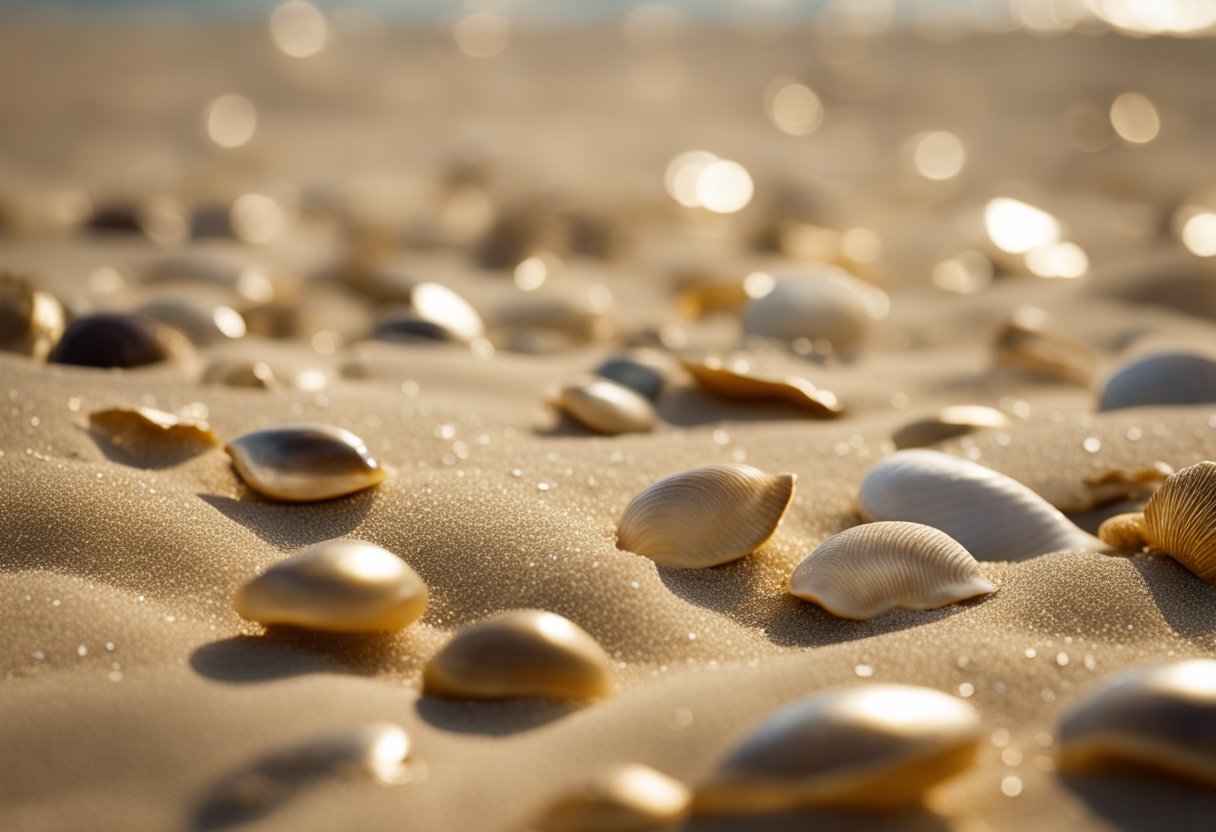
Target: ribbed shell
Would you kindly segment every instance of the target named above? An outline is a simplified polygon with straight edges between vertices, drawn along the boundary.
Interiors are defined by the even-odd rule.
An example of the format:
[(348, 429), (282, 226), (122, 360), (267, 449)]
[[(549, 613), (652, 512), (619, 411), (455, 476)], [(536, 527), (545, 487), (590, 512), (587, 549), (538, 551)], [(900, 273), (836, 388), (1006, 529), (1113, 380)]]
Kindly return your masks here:
[(645, 556), (664, 566), (686, 568), (704, 568), (732, 561), (751, 553), (774, 534), (793, 496), (796, 478), (794, 474), (771, 475), (750, 466), (739, 464), (722, 464), (688, 470), (660, 480), (633, 498), (621, 518), (618, 533), (618, 547)]
[(653, 429), (657, 418), (650, 400), (628, 387), (605, 378), (587, 377), (575, 380), (561, 389), (554, 401), (558, 407), (582, 425), (596, 432), (611, 435), (633, 432), (646, 432)]
[(332, 499), (377, 485), (387, 474), (373, 457), (362, 439), (347, 430), (324, 424), (300, 423), (256, 431), (232, 441), (225, 448), (242, 480), (257, 492), (274, 499), (298, 502)]
[(727, 366), (717, 359), (707, 359), (703, 361), (683, 361), (682, 365), (689, 373), (701, 389), (726, 399), (741, 400), (786, 402), (819, 416), (837, 416), (843, 411), (836, 394), (818, 388), (808, 380), (794, 376), (774, 378), (755, 373), (744, 367)]
[(1203, 355), (1183, 352), (1167, 352), (1140, 357), (1120, 366), (1107, 378), (1100, 395), (1099, 411), (1154, 405), (1183, 405), (1216, 402), (1216, 361)]
[(789, 591), (797, 597), (813, 602), (839, 617), (866, 620), (896, 608), (915, 610), (935, 609), (965, 599), (995, 591), (995, 587), (983, 576), (975, 559), (956, 541), (941, 531), (920, 524), (903, 522), (878, 522), (849, 529), (828, 539), (802, 561), (789, 579)]
[(1145, 537), (1153, 547), (1163, 550), (1208, 583), (1216, 583), (1216, 462), (1205, 461), (1184, 469), (1166, 479), (1147, 504), (1144, 511)]
[(859, 499), (862, 515), (869, 520), (903, 520), (933, 526), (958, 541), (978, 560), (1023, 560), (1053, 551), (1068, 549), (1105, 550), (1102, 542), (1078, 528), (1040, 496), (1012, 478), (975, 463), (930, 450), (897, 451), (872, 467), (862, 480)]

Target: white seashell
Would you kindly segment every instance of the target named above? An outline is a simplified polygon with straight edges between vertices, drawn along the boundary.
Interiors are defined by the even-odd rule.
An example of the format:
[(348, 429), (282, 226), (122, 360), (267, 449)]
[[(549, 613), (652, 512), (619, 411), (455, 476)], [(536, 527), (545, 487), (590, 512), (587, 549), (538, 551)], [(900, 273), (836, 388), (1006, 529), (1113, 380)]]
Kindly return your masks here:
[(424, 693), (453, 698), (486, 699), (529, 697), (557, 699), (588, 699), (605, 695), (610, 689), (610, 659), (592, 636), (569, 620), (554, 613), (537, 610), (512, 610), (475, 623), (458, 632), (447, 645), (426, 664), (423, 677)]
[(52, 294), (36, 288), (27, 281), (13, 274), (0, 270), (0, 351), (21, 353), (39, 361), (45, 360), (65, 330), (65, 317), (62, 305)]
[(684, 821), (688, 816), (692, 798), (690, 790), (681, 782), (647, 766), (636, 764), (618, 764), (600, 773), (581, 786), (556, 799), (532, 827), (537, 832), (636, 832), (673, 826)]
[(651, 558), (663, 567), (704, 568), (736, 560), (754, 551), (775, 533), (793, 497), (796, 477), (793, 473), (772, 475), (750, 466), (739, 464), (723, 464), (687, 470), (656, 482), (633, 498), (621, 518), (618, 531), (618, 548)]
[(1078, 528), (1039, 495), (1014, 479), (975, 463), (935, 451), (918, 449), (895, 452), (872, 467), (862, 480), (859, 498), (861, 514), (868, 520), (905, 520), (938, 528), (960, 543), (978, 560), (1023, 560), (1053, 551), (1068, 549), (1106, 550), (1101, 541)]
[(989, 407), (976, 405), (958, 405), (945, 408), (935, 416), (915, 421), (904, 426), (893, 434), (892, 439), (897, 449), (920, 447), (964, 435), (985, 428), (1006, 427), (1009, 423), (1008, 418), (1000, 411)]
[(184, 417), (149, 407), (111, 408), (93, 412), (89, 416), (90, 424), (106, 433), (112, 443), (117, 445), (156, 444), (198, 445), (207, 447), (219, 445), (219, 439), (206, 421)]
[(385, 478), (386, 472), (371, 455), (363, 440), (347, 430), (321, 424), (303, 423), (259, 430), (232, 441), (225, 448), (242, 480), (261, 495), (284, 501), (315, 501), (335, 498), (377, 485)]
[(976, 710), (964, 701), (932, 689), (900, 685), (874, 685), (817, 693), (783, 707), (760, 724), (725, 758), (709, 781), (695, 792), (694, 812), (708, 814), (768, 813), (808, 806), (834, 806), (872, 809), (915, 804), (929, 788), (973, 765), (979, 743), (981, 723)]
[(914, 610), (934, 609), (969, 598), (994, 592), (995, 588), (983, 575), (976, 560), (956, 541), (941, 531), (920, 524), (895, 521), (875, 523), (854, 527), (829, 538), (802, 561), (790, 577), (787, 587), (793, 595), (817, 604), (836, 616), (867, 621), (895, 608)]
[(1135, 359), (1116, 368), (1106, 380), (1101, 390), (1098, 410), (1103, 411), (1154, 405), (1184, 405), (1216, 402), (1216, 361), (1203, 355), (1184, 352), (1169, 352), (1150, 355)]
[(1196, 659), (1155, 666), (1136, 668), (1113, 677), (1075, 703), (1062, 717), (1059, 733), (1059, 751), (1062, 765), (1070, 769), (1092, 769), (1120, 763), (1133, 763), (1162, 770), (1216, 787), (1216, 694), (1216, 659)]
[(237, 612), (244, 618), (270, 625), (289, 625), (336, 632), (386, 631), (400, 629), (418, 620), (426, 609), (428, 594), (426, 584), (407, 564), (394, 554), (372, 543), (340, 539), (320, 543), (277, 563), (239, 589), (234, 603)]
[(749, 401), (785, 402), (820, 416), (838, 416), (844, 411), (835, 393), (819, 388), (809, 381), (795, 376), (771, 377), (752, 371), (748, 362), (739, 359), (727, 364), (718, 359), (710, 358), (702, 361), (681, 361), (683, 366), (701, 389), (726, 399)]
[(650, 401), (630, 388), (604, 378), (584, 377), (563, 386), (552, 403), (584, 426), (599, 433), (610, 435), (634, 432), (647, 432), (654, 428), (657, 416)]
[(1044, 310), (1030, 305), (1016, 308), (998, 332), (994, 346), (995, 357), (998, 364), (1032, 374), (1083, 385), (1090, 384), (1097, 371), (1098, 359), (1096, 351), (1083, 341), (1053, 330), (1051, 326), (1051, 316)]
[(876, 323), (886, 317), (890, 308), (889, 298), (881, 289), (857, 279), (842, 269), (829, 266), (823, 266), (811, 273), (777, 278), (770, 292), (749, 302), (741, 316), (744, 333), (788, 340), (803, 338), (813, 341), (826, 339), (837, 352), (850, 352), (862, 346)]

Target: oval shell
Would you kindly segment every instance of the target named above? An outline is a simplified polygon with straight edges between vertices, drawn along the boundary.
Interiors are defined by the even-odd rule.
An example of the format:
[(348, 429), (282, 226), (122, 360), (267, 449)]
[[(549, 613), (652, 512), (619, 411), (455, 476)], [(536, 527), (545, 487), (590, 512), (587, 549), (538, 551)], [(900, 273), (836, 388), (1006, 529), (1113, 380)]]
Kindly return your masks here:
[(745, 361), (735, 361), (728, 365), (718, 359), (711, 358), (700, 361), (681, 361), (682, 365), (689, 373), (701, 389), (726, 399), (785, 402), (819, 416), (836, 416), (844, 411), (835, 393), (819, 388), (806, 379), (794, 376), (776, 378), (753, 372)]
[(663, 567), (704, 568), (736, 560), (754, 551), (775, 533), (793, 497), (796, 477), (793, 473), (773, 475), (743, 464), (723, 464), (687, 470), (656, 482), (633, 498), (621, 518), (618, 531), (618, 548), (651, 558)]
[(245, 483), (264, 496), (285, 501), (313, 501), (331, 499), (375, 486), (385, 478), (386, 472), (372, 456), (363, 440), (349, 431), (324, 424), (302, 423), (260, 430), (235, 439), (225, 447), (237, 472)]
[(155, 320), (135, 315), (104, 313), (78, 319), (69, 326), (47, 359), (54, 363), (103, 368), (132, 368), (172, 360), (180, 360), (192, 354), (191, 344), (180, 332)]
[(1216, 583), (1216, 462), (1205, 461), (1186, 468), (1167, 478), (1150, 499), (1144, 509), (1144, 536), (1152, 546), (1165, 552), (1208, 583)]
[(1099, 768), (1109, 763), (1134, 763), (1160, 769), (1216, 787), (1216, 667), (1216, 659), (1195, 659), (1162, 665), (1138, 668), (1119, 674), (1080, 699), (1065, 714), (1060, 722), (1059, 749), (1062, 764), (1071, 769)]
[(585, 427), (602, 434), (613, 435), (632, 432), (646, 432), (655, 428), (656, 414), (649, 400), (630, 388), (604, 378), (585, 377), (563, 386), (553, 401), (555, 405)]
[(1051, 316), (1045, 310), (1030, 306), (1024, 306), (1016, 309), (997, 334), (994, 347), (996, 361), (1001, 365), (1032, 374), (1088, 386), (1097, 372), (1098, 360), (1095, 350), (1084, 342), (1051, 329)]
[(749, 302), (741, 315), (744, 333), (788, 340), (803, 338), (813, 341), (826, 339), (838, 353), (853, 351), (864, 343), (876, 323), (887, 316), (890, 306), (889, 298), (881, 289), (859, 280), (841, 269), (825, 266), (810, 274), (777, 278), (770, 292)]
[(933, 689), (901, 685), (871, 685), (864, 687), (817, 693), (786, 705), (761, 723), (725, 758), (709, 781), (695, 792), (695, 813), (765, 813), (810, 806), (873, 808), (914, 804), (929, 788), (973, 765), (981, 733), (980, 717), (968, 703)]
[(488, 699), (527, 697), (559, 699), (586, 699), (606, 695), (611, 687), (609, 658), (593, 637), (568, 619), (554, 613), (538, 610), (512, 610), (462, 628), (426, 665), (423, 677), (424, 693), (453, 698)]
[(1184, 405), (1216, 402), (1216, 361), (1203, 355), (1184, 352), (1167, 352), (1140, 357), (1120, 366), (1106, 379), (1099, 397), (1099, 410), (1104, 411), (1152, 405)]
[(631, 354), (608, 359), (595, 369), (595, 375), (608, 379), (629, 388), (653, 402), (658, 400), (665, 385), (665, 369), (658, 359), (636, 357)]
[(1072, 524), (1065, 516), (1029, 488), (1007, 476), (973, 462), (932, 450), (915, 449), (895, 452), (872, 467), (862, 479), (859, 498), (861, 514), (868, 520), (902, 520), (936, 527), (960, 543), (978, 560), (1022, 560), (1046, 553), (1066, 549), (1104, 550), (1103, 543)]
[(450, 333), (453, 339), (468, 342), (481, 338), (484, 334), (485, 328), (480, 314), (462, 297), (452, 290), (438, 283), (424, 282), (414, 285), (410, 292), (410, 304), (413, 314), (423, 321), (427, 321)]
[(236, 611), (244, 618), (269, 625), (289, 625), (336, 632), (386, 631), (400, 629), (418, 620), (426, 609), (428, 594), (426, 584), (407, 564), (394, 554), (372, 543), (341, 539), (320, 543), (277, 563), (239, 589), (234, 600)]
[(956, 541), (941, 531), (920, 524), (903, 522), (879, 522), (851, 528), (828, 539), (803, 560), (790, 577), (787, 587), (793, 595), (817, 604), (836, 616), (860, 620), (868, 620), (896, 608), (915, 610), (933, 609), (995, 591), (995, 587), (984, 577), (976, 560)]
[(556, 799), (532, 827), (539, 832), (637, 832), (676, 825), (687, 818), (692, 798), (690, 790), (681, 782), (650, 767), (638, 764), (620, 764), (603, 771), (581, 786)]
[(964, 435), (985, 428), (1007, 427), (1009, 419), (1000, 411), (989, 407), (977, 405), (957, 405), (945, 408), (935, 416), (911, 422), (895, 432), (892, 439), (897, 449), (920, 447)]
[(24, 354), (36, 360), (45, 360), (64, 332), (65, 318), (63, 307), (57, 299), (49, 293), (35, 288), (27, 281), (13, 274), (0, 271), (0, 350)]

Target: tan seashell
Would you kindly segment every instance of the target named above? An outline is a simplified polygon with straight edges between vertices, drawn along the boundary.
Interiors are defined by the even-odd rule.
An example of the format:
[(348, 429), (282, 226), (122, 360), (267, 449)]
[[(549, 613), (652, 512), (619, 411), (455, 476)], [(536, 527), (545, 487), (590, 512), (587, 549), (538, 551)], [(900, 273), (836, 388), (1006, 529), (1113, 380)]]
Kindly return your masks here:
[(0, 351), (21, 353), (39, 361), (45, 360), (65, 330), (65, 317), (63, 307), (54, 296), (33, 286), (27, 281), (13, 274), (0, 270)]
[(896, 608), (915, 610), (933, 609), (995, 591), (995, 587), (984, 577), (976, 560), (956, 541), (941, 531), (920, 524), (903, 522), (880, 522), (854, 527), (829, 538), (802, 561), (789, 578), (788, 589), (795, 596), (817, 604), (838, 617), (867, 620)]
[(581, 786), (556, 799), (532, 827), (539, 832), (638, 832), (672, 826), (682, 822), (688, 817), (692, 796), (690, 790), (681, 782), (648, 766), (636, 764), (618, 764), (600, 773)]
[(657, 418), (654, 409), (649, 400), (629, 388), (607, 379), (591, 377), (583, 377), (562, 387), (553, 400), (553, 404), (584, 426), (599, 433), (611, 435), (633, 432), (646, 432), (653, 429)]
[(1165, 552), (1208, 583), (1216, 583), (1216, 462), (1204, 461), (1180, 471), (1167, 479), (1149, 500), (1144, 510), (1144, 537), (1150, 545)]
[(505, 303), (496, 310), (494, 321), (498, 328), (508, 331), (520, 345), (526, 347), (531, 342), (547, 343), (565, 348), (585, 343), (603, 340), (610, 336), (616, 328), (610, 315), (615, 302), (610, 292), (602, 286), (565, 285), (558, 287), (546, 287)]
[(796, 474), (772, 475), (750, 466), (739, 464), (721, 464), (684, 471), (656, 482), (633, 498), (620, 519), (617, 547), (650, 558), (662, 566), (685, 568), (705, 568), (736, 560), (752, 552), (773, 536), (793, 498)]
[(1120, 763), (1133, 763), (1160, 769), (1216, 788), (1216, 747), (1211, 738), (1216, 735), (1216, 659), (1196, 659), (1138, 668), (1117, 675), (1077, 701), (1062, 717), (1059, 734), (1060, 763), (1070, 769), (1092, 769)]
[(184, 417), (149, 407), (111, 408), (94, 412), (89, 415), (90, 424), (106, 433), (112, 443), (119, 445), (132, 445), (140, 443), (167, 443), (210, 447), (220, 445), (219, 439), (206, 421)]
[(461, 630), (425, 667), (423, 678), (424, 693), (452, 698), (489, 699), (532, 697), (558, 699), (587, 699), (606, 695), (611, 687), (609, 658), (592, 636), (569, 620), (554, 613), (538, 610), (512, 610), (475, 623)]
[(741, 316), (744, 333), (793, 341), (800, 338), (829, 341), (836, 352), (851, 352), (862, 346), (877, 323), (886, 317), (890, 308), (889, 297), (881, 289), (857, 279), (842, 269), (824, 265), (811, 272), (790, 276), (774, 275), (775, 282), (770, 292), (750, 301)]
[(753, 372), (746, 361), (735, 361), (728, 365), (717, 359), (710, 358), (702, 361), (681, 361), (682, 365), (690, 374), (701, 389), (726, 399), (754, 401), (772, 401), (789, 403), (816, 415), (832, 417), (842, 414), (843, 408), (834, 393), (818, 388), (808, 380), (793, 376), (773, 378)]
[(925, 446), (967, 434), (983, 428), (1008, 427), (1009, 419), (1000, 411), (989, 407), (976, 405), (957, 405), (945, 408), (936, 416), (911, 422), (895, 432), (892, 439), (897, 449), (901, 449)]
[(400, 629), (420, 619), (427, 606), (428, 590), (422, 579), (401, 558), (374, 544), (357, 540), (338, 539), (317, 544), (277, 563), (238, 589), (234, 603), (236, 610), (243, 618), (269, 625), (289, 625), (336, 632), (386, 631)]
[(1051, 329), (1051, 316), (1044, 310), (1030, 305), (1016, 308), (997, 334), (994, 347), (997, 363), (1020, 371), (1081, 385), (1089, 385), (1098, 370), (1098, 359), (1096, 351), (1084, 342)]
[(1085, 505), (1076, 509), (1080, 511), (1089, 510), (1120, 501), (1145, 498), (1153, 493), (1167, 478), (1175, 473), (1173, 468), (1166, 463), (1159, 461), (1148, 466), (1133, 468), (1116, 468), (1108, 469), (1086, 476), (1083, 481), (1089, 492), (1089, 498)]
[(134, 315), (104, 313), (77, 319), (68, 327), (48, 357), (48, 362), (99, 368), (133, 368), (168, 361), (184, 361), (193, 355), (193, 348), (187, 338), (175, 329), (152, 319)]
[(209, 365), (203, 375), (202, 381), (206, 384), (215, 384), (234, 387), (268, 389), (278, 386), (274, 373), (268, 364), (258, 361), (235, 359), (228, 360), (220, 359)]
[(1119, 366), (1107, 377), (1100, 392), (1098, 410), (1105, 411), (1135, 407), (1158, 405), (1184, 405), (1216, 402), (1216, 360), (1196, 353), (1182, 352), (1165, 352), (1139, 357)]
[(1147, 544), (1145, 538), (1146, 531), (1143, 512), (1131, 512), (1113, 516), (1103, 521), (1098, 530), (1098, 536), (1106, 544), (1119, 551), (1130, 551), (1139, 550)]
[(833, 806), (872, 809), (916, 803), (928, 789), (973, 765), (980, 738), (981, 721), (974, 708), (962, 700), (928, 688), (899, 685), (873, 685), (816, 693), (785, 706), (762, 722), (726, 757), (710, 780), (695, 792), (694, 814), (733, 814), (774, 812), (809, 806)]
[(323, 424), (303, 423), (260, 430), (238, 438), (225, 447), (237, 472), (245, 483), (264, 496), (285, 501), (316, 501), (334, 498), (375, 486), (385, 478), (386, 472), (371, 455), (363, 440), (347, 430)]

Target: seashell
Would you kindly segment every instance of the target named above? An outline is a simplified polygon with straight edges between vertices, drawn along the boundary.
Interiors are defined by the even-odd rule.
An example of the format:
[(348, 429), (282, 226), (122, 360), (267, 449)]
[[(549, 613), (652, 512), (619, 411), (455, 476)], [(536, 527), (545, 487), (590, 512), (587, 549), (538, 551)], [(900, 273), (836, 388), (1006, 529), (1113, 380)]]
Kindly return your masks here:
[(136, 310), (136, 314), (168, 324), (184, 334), (197, 346), (203, 346), (244, 337), (247, 329), (246, 322), (241, 314), (227, 305), (211, 303), (199, 298), (166, 297), (152, 300), (142, 305)]
[(372, 456), (363, 440), (347, 430), (323, 424), (303, 423), (260, 430), (238, 438), (224, 447), (241, 479), (254, 490), (267, 497), (287, 501), (320, 501), (346, 495), (377, 485), (385, 478), (386, 472)]
[(742, 360), (733, 361), (729, 366), (717, 359), (710, 358), (702, 361), (681, 361), (682, 365), (689, 373), (701, 389), (726, 399), (741, 400), (786, 402), (819, 416), (838, 416), (844, 411), (835, 393), (818, 388), (808, 380), (794, 376), (775, 378), (753, 372), (747, 362)]
[(54, 296), (33, 286), (27, 281), (11, 273), (0, 270), (0, 351), (20, 353), (40, 361), (46, 359), (64, 332), (65, 318), (63, 307)]
[(1095, 350), (1081, 340), (1051, 330), (1051, 316), (1044, 310), (1029, 305), (1016, 308), (997, 334), (994, 345), (995, 359), (998, 364), (1033, 374), (1082, 385), (1090, 384), (1098, 369), (1098, 358)]
[(709, 814), (767, 813), (809, 806), (831, 806), (873, 809), (915, 804), (929, 788), (973, 765), (980, 738), (981, 722), (974, 708), (960, 699), (927, 688), (899, 685), (871, 685), (864, 687), (816, 693), (785, 706), (762, 722), (725, 758), (709, 781), (695, 792), (693, 812)]
[(1103, 521), (1098, 530), (1098, 536), (1104, 543), (1118, 551), (1137, 551), (1147, 545), (1145, 538), (1146, 532), (1143, 512), (1132, 512), (1115, 515)]
[(413, 316), (408, 315), (393, 318), (377, 326), (372, 336), (375, 340), (403, 343), (457, 342), (461, 340), (453, 331), (439, 324)]
[(1216, 787), (1216, 697), (1216, 659), (1194, 659), (1161, 665), (1135, 668), (1113, 677), (1075, 703), (1061, 718), (1058, 745), (1062, 765), (1073, 770), (1097, 769), (1111, 764), (1130, 763), (1151, 767)]
[(93, 412), (89, 416), (90, 424), (106, 433), (114, 445), (132, 445), (140, 443), (162, 443), (196, 445), (210, 447), (220, 445), (219, 439), (206, 421), (184, 417), (149, 407), (113, 408)]
[(485, 328), (481, 316), (464, 298), (445, 286), (430, 282), (423, 282), (414, 286), (410, 293), (410, 305), (414, 315), (422, 320), (430, 322), (450, 332), (454, 339), (467, 342), (473, 341), (484, 336)]
[(1100, 392), (1098, 410), (1103, 411), (1154, 405), (1184, 405), (1216, 402), (1216, 361), (1203, 355), (1185, 352), (1166, 352), (1140, 357), (1117, 367), (1106, 380)]
[(1216, 583), (1216, 462), (1204, 461), (1180, 471), (1167, 479), (1149, 500), (1144, 510), (1144, 538), (1154, 548), (1165, 552), (1208, 583)]
[(621, 549), (645, 556), (663, 566), (683, 568), (705, 568), (736, 560), (752, 552), (769, 540), (776, 531), (794, 495), (796, 475), (791, 473), (772, 475), (750, 466), (739, 464), (721, 464), (684, 471), (656, 482), (631, 500), (619, 522), (617, 546)]
[(778, 276), (770, 292), (749, 302), (741, 315), (744, 333), (788, 340), (803, 338), (813, 341), (824, 340), (830, 343), (836, 352), (851, 352), (862, 346), (877, 323), (886, 317), (890, 308), (889, 298), (883, 290), (859, 280), (840, 268), (823, 266), (812, 272), (788, 277)]
[(277, 385), (273, 370), (264, 362), (241, 359), (219, 359), (208, 366), (201, 380), (206, 384), (216, 384), (225, 386), (269, 389)]
[(866, 520), (901, 520), (920, 523), (939, 529), (958, 541), (978, 560), (1023, 560), (1053, 551), (1068, 549), (1105, 550), (1102, 542), (1078, 528), (1039, 495), (1012, 478), (978, 464), (935, 451), (914, 449), (897, 451), (871, 467), (861, 482), (859, 501), (860, 511)]
[(190, 283), (221, 288), (236, 294), (245, 300), (257, 303), (267, 303), (274, 299), (276, 292), (274, 284), (265, 270), (255, 263), (243, 257), (231, 253), (214, 251), (196, 251), (170, 256), (154, 264), (146, 275), (146, 281), (154, 283)]
[(576, 624), (557, 614), (539, 610), (512, 610), (480, 621), (461, 630), (425, 667), (423, 677), (424, 693), (447, 697), (477, 699), (528, 697), (558, 699), (586, 699), (605, 695), (610, 689), (610, 660), (596, 640)]
[(897, 449), (920, 447), (964, 435), (983, 428), (1007, 427), (1009, 419), (1000, 411), (989, 407), (976, 405), (957, 405), (945, 408), (936, 416), (911, 422), (895, 432), (892, 439)]
[(920, 524), (895, 521), (872, 523), (851, 528), (828, 539), (803, 560), (790, 577), (787, 587), (793, 595), (819, 605), (835, 616), (867, 621), (892, 609), (925, 610), (939, 608), (965, 599), (994, 592), (995, 588), (983, 575), (977, 562), (963, 546), (942, 531)]
[(495, 323), (524, 341), (548, 336), (549, 340), (568, 346), (604, 340), (612, 334), (615, 327), (609, 315), (614, 303), (611, 293), (603, 286), (576, 286), (566, 285), (561, 287), (547, 287), (507, 302), (496, 310)]
[(1084, 482), (1089, 492), (1089, 499), (1086, 505), (1077, 510), (1091, 510), (1111, 503), (1134, 499), (1140, 499), (1153, 493), (1167, 478), (1175, 473), (1172, 467), (1166, 463), (1159, 461), (1149, 466), (1134, 468), (1117, 468), (1107, 469), (1085, 477)]
[(398, 630), (418, 620), (426, 610), (428, 594), (426, 584), (407, 564), (394, 554), (374, 544), (357, 540), (337, 539), (314, 545), (274, 565), (239, 589), (234, 603), (237, 612), (244, 618), (269, 625), (289, 625), (336, 632), (356, 632)]
[(619, 764), (601, 772), (587, 782), (556, 799), (531, 827), (538, 832), (635, 832), (672, 826), (681, 823), (688, 817), (692, 796), (688, 788), (681, 782), (650, 767), (638, 764)]
[(655, 428), (656, 414), (649, 400), (629, 388), (607, 379), (591, 377), (583, 377), (562, 387), (553, 400), (553, 404), (584, 426), (599, 433), (611, 435), (633, 432), (647, 432)]
[(193, 353), (190, 343), (183, 335), (174, 329), (150, 318), (126, 314), (104, 313), (78, 319), (69, 325), (61, 338), (49, 355), (48, 362), (102, 368), (133, 368), (166, 361), (184, 360)]
[(653, 402), (658, 400), (665, 386), (668, 367), (662, 360), (650, 353), (643, 351), (637, 351), (630, 354), (611, 358), (605, 361), (596, 368), (595, 375), (608, 379), (633, 390)]

